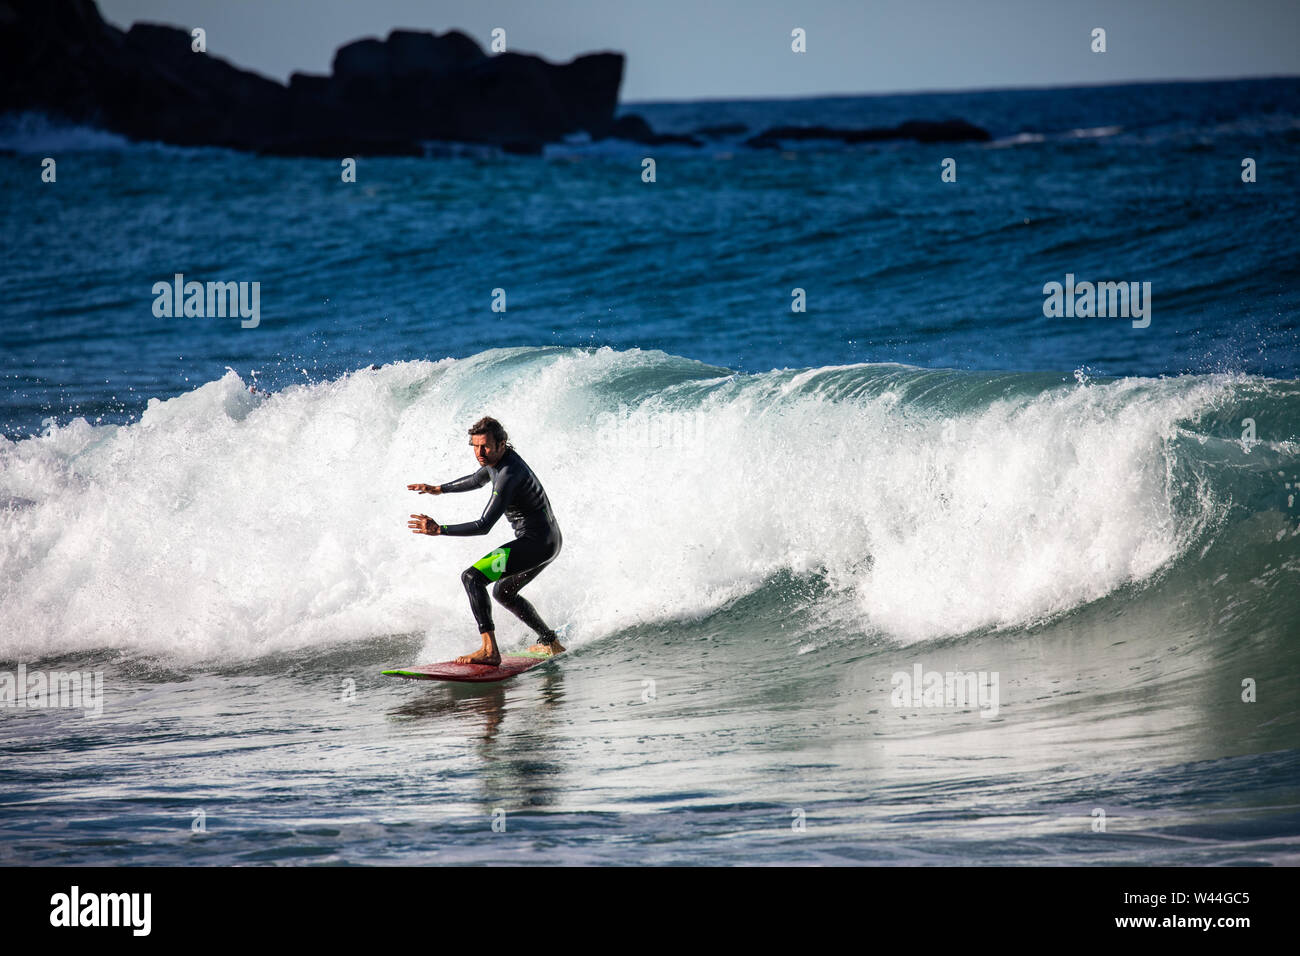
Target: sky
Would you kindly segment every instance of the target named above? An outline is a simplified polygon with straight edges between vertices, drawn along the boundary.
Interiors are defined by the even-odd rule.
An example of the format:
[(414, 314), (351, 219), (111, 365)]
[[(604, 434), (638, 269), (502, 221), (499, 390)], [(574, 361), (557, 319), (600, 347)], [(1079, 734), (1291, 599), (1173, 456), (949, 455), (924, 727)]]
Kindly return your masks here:
[[(393, 28), (465, 32), (487, 48), (493, 28), (505, 29), (507, 48), (563, 62), (583, 53), (611, 50), (627, 54), (621, 101), (798, 97), (833, 94), (1077, 85), (1145, 80), (1207, 79), (1300, 74), (1300, 0), (799, 0), (282, 0), (99, 0), (104, 18), (124, 29), (137, 20), (205, 28), (209, 53), (284, 82), (291, 72), (328, 73), (335, 48), (365, 36), (385, 37)], [(1091, 52), (1092, 30), (1106, 30), (1106, 53)], [(805, 30), (806, 53), (791, 52), (791, 30)]]

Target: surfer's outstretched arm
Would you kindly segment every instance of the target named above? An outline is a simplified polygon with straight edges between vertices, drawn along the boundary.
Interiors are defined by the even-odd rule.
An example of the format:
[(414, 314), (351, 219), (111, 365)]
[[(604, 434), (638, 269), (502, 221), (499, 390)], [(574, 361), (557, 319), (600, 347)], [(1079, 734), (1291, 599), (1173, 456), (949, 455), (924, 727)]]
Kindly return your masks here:
[(505, 500), (504, 496), (494, 491), (481, 517), (475, 521), (451, 525), (441, 525), (441, 534), (455, 536), (472, 536), (485, 534), (489, 531), (505, 511)]
[(468, 491), (476, 489), (487, 483), (491, 478), (488, 466), (484, 466), (472, 474), (438, 486), (441, 493), (452, 493)]

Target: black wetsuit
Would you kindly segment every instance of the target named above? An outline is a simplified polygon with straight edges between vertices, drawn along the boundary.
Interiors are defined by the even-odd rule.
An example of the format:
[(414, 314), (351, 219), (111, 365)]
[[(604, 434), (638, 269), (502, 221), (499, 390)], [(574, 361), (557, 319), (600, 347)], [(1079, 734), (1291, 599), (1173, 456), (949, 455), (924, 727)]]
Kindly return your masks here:
[(441, 485), (442, 494), (474, 490), (492, 481), (492, 495), (480, 518), (475, 521), (451, 525), (441, 525), (441, 533), (454, 536), (486, 535), (504, 512), (518, 537), (486, 555), (463, 572), (462, 579), (480, 632), (494, 631), (487, 582), (496, 581), (491, 595), (540, 636), (540, 643), (553, 643), (556, 635), (542, 620), (530, 603), (517, 593), (559, 554), (562, 544), (562, 536), (544, 489), (529, 467), (513, 448), (508, 448), (496, 466), (483, 466), (475, 473)]

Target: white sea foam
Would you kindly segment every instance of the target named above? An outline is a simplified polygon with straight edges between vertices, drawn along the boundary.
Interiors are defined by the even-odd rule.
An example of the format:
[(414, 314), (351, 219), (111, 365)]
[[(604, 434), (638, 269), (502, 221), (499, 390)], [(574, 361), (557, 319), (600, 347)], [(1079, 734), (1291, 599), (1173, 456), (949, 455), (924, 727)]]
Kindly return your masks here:
[[(1203, 500), (1196, 516), (1177, 513), (1165, 447), (1180, 420), (1212, 400), (1216, 386), (1131, 380), (1067, 387), (948, 414), (902, 401), (894, 389), (843, 388), (843, 377), (872, 373), (873, 367), (730, 376), (650, 351), (500, 350), (458, 361), (400, 363), (264, 396), (251, 394), (235, 372), (167, 402), (152, 401), (137, 424), (95, 427), (80, 419), (19, 443), (0, 440), (0, 498), (24, 501), (0, 510), (0, 660), (103, 647), (179, 659), (247, 659), (270, 652), (393, 633), (423, 633), (431, 659), (466, 650), (478, 640), (458, 573), (512, 534), (505, 520), (483, 538), (432, 538), (407, 532), (407, 514), (425, 512), (446, 523), (478, 517), (487, 493), (419, 497), (406, 484), (446, 481), (475, 470), (465, 428), (482, 414), (496, 415), (544, 483), (564, 533), (564, 553), (524, 592), (553, 626), (568, 622), (576, 646), (634, 624), (699, 616), (755, 589), (777, 571), (826, 574), (832, 602), (866, 629), (906, 641), (1039, 620), (1153, 575), (1185, 549), (1214, 504)], [(508, 646), (527, 640), (523, 626), (498, 607), (499, 635)]]

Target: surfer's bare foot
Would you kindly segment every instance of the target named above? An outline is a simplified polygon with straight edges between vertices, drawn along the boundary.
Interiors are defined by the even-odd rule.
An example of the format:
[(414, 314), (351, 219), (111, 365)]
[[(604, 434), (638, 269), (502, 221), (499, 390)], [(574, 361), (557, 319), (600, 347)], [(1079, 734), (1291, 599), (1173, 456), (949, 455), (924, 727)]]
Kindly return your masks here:
[(484, 632), (482, 636), (482, 645), (480, 649), (473, 653), (456, 658), (456, 663), (469, 664), (481, 664), (491, 666), (499, 666), (501, 662), (499, 651), (492, 632)]
[(468, 664), (480, 664), (492, 666), (498, 666), (501, 661), (499, 653), (494, 651), (490, 652), (482, 650), (470, 654), (462, 656), (455, 659), (457, 663)]
[(529, 646), (529, 652), (534, 653), (541, 653), (553, 656), (566, 651), (557, 639), (549, 644), (544, 644), (540, 643)]

